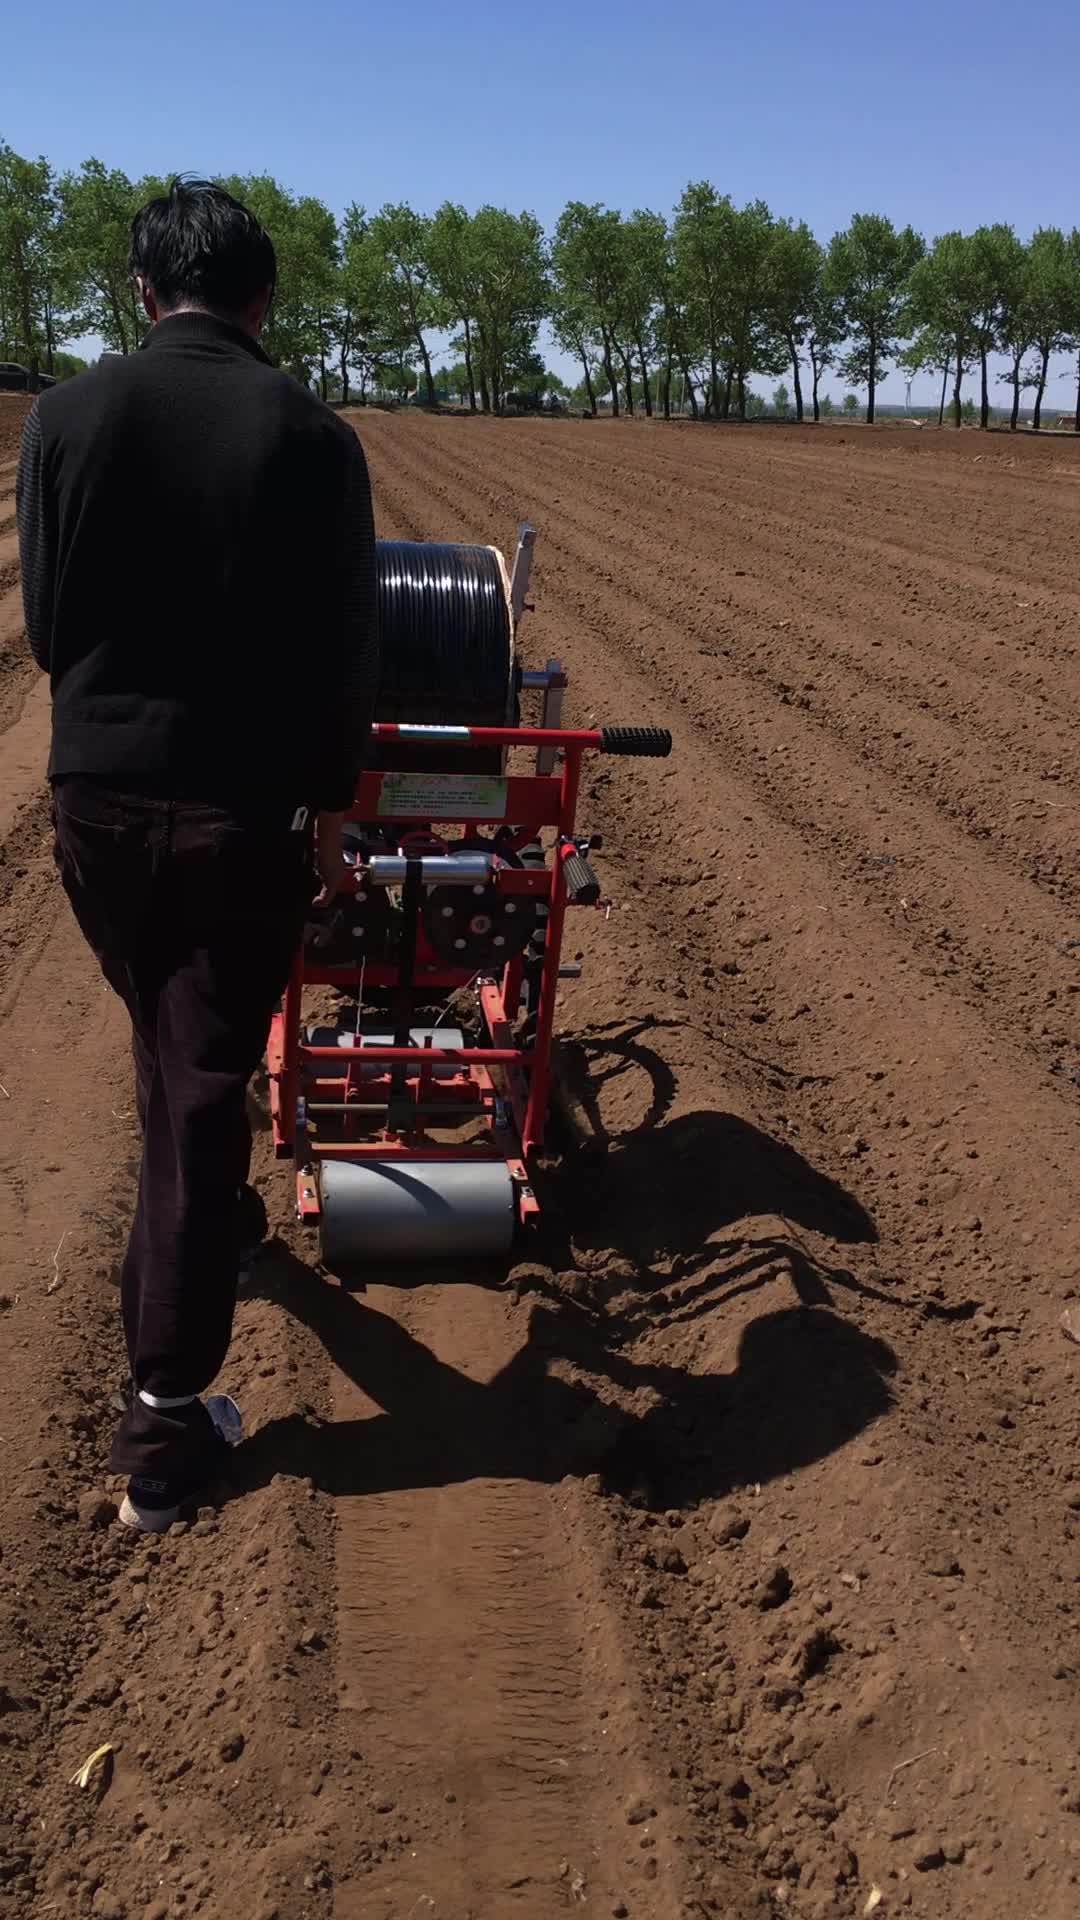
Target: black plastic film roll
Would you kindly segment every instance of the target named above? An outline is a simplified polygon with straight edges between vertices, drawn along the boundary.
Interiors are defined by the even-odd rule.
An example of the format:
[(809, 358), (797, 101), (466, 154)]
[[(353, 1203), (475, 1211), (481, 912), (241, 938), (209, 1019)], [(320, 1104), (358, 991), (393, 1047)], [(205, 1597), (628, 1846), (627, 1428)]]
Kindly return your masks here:
[(494, 549), (483, 546), (383, 541), (376, 542), (381, 667), (376, 716), (379, 720), (505, 726), (513, 708), (513, 636), (503, 568)]
[[(483, 726), (515, 725), (519, 710), (511, 616), (503, 567), (497, 552), (488, 546), (378, 540), (376, 550), (380, 659), (380, 684), (375, 717), (382, 721)], [(487, 773), (499, 771), (505, 758), (501, 749), (488, 747), (426, 746), (419, 741), (380, 743), (368, 760), (371, 765), (400, 769), (430, 768)]]

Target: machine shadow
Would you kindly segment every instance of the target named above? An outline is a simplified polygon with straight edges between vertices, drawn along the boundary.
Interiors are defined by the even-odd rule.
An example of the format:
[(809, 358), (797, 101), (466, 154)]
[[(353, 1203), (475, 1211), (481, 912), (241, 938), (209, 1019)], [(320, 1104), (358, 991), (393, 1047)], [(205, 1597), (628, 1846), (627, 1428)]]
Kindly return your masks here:
[[(671, 1253), (706, 1254), (709, 1234), (724, 1223), (752, 1214), (778, 1214), (806, 1229), (843, 1243), (875, 1243), (878, 1234), (871, 1216), (852, 1193), (808, 1162), (793, 1146), (770, 1135), (733, 1113), (713, 1108), (667, 1117), (678, 1095), (678, 1079), (670, 1063), (641, 1037), (649, 1028), (677, 1022), (639, 1021), (561, 1044), (561, 1059), (573, 1102), (587, 1119), (588, 1135), (573, 1129), (558, 1177), (582, 1230), (575, 1238), (614, 1226), (646, 1256), (654, 1258), (661, 1245)], [(642, 1118), (628, 1128), (606, 1125), (599, 1104), (605, 1089), (635, 1068), (648, 1080), (648, 1103)], [(771, 1063), (754, 1060), (751, 1064), (782, 1072)]]
[[(745, 1327), (732, 1373), (696, 1375), (663, 1363), (640, 1363), (619, 1352), (602, 1320), (573, 1307), (536, 1304), (529, 1313), (526, 1338), (506, 1366), (491, 1380), (477, 1383), (443, 1361), (394, 1318), (321, 1279), (281, 1242), (274, 1242), (257, 1268), (257, 1290), (308, 1326), (322, 1342), (332, 1362), (373, 1404), (367, 1417), (320, 1423), (295, 1416), (267, 1424), (236, 1452), (236, 1476), (244, 1490), (264, 1483), (277, 1473), (309, 1477), (334, 1496), (354, 1496), (482, 1479), (523, 1478), (545, 1482), (597, 1473), (609, 1484), (660, 1506), (687, 1506), (747, 1484), (764, 1483), (835, 1451), (890, 1409), (894, 1352), (823, 1306), (798, 1306), (765, 1313)], [(652, 1389), (649, 1411), (633, 1412), (625, 1400), (643, 1388)]]

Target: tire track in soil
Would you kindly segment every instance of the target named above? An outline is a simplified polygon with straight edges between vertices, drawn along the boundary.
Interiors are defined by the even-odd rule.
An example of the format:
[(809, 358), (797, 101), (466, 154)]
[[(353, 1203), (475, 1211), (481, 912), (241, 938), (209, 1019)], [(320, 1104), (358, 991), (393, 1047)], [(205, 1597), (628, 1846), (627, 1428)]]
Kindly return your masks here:
[[(567, 990), (567, 1017), (600, 1060), (613, 1027), (617, 1061), (622, 1009), (632, 1006), (673, 1075), (672, 1146), (728, 1105), (775, 1144), (777, 1180), (761, 1182), (741, 1156), (742, 1193), (706, 1209), (693, 1179), (723, 1179), (723, 1163), (698, 1166), (687, 1143), (667, 1160), (662, 1129), (653, 1136), (652, 1179), (670, 1183), (662, 1221), (644, 1219), (629, 1139), (606, 1189), (607, 1209), (575, 1231), (579, 1265), (605, 1244), (648, 1264), (655, 1291), (617, 1304), (633, 1347), (672, 1366), (739, 1368), (740, 1342), (770, 1320), (793, 1283), (899, 1351), (894, 1409), (870, 1451), (800, 1456), (807, 1383), (773, 1365), (767, 1384), (787, 1409), (789, 1476), (761, 1489), (765, 1550), (789, 1556), (803, 1600), (781, 1630), (755, 1627), (741, 1547), (710, 1556), (710, 1503), (690, 1514), (692, 1595), (667, 1582), (657, 1629), (641, 1633), (642, 1672), (675, 1753), (694, 1755), (686, 1790), (701, 1832), (727, 1858), (723, 1790), (701, 1790), (744, 1766), (761, 1886), (795, 1880), (791, 1911), (832, 1915), (856, 1855), (861, 1886), (902, 1873), (916, 1914), (1009, 1914), (1017, 1888), (1041, 1884), (1040, 1911), (1070, 1913), (1075, 1867), (1074, 1713), (1064, 1710), (1061, 1621), (1076, 1563), (1067, 1494), (1078, 1414), (1055, 1314), (1072, 1278), (1071, 1224), (1054, 1206), (1076, 1149), (1076, 1115), (996, 1030), (911, 966), (910, 928), (881, 926), (798, 820), (779, 821), (737, 762), (726, 768), (707, 716), (688, 715), (670, 678), (658, 699), (649, 637), (631, 659), (612, 580), (639, 567), (639, 548), (579, 542), (573, 449), (566, 458), (564, 512), (551, 500), (536, 568), (537, 643), (571, 665), (575, 712), (671, 723), (678, 753), (669, 769), (643, 763), (632, 787), (601, 772), (590, 781), (595, 820), (613, 833), (605, 867), (634, 916), (615, 967), (588, 933), (589, 981)], [(405, 531), (431, 538), (505, 538), (506, 522), (535, 509), (534, 462), (500, 426), (455, 436), (450, 424), (373, 420), (362, 426), (377, 490)], [(889, 1842), (883, 1796), (896, 1757), (931, 1750), (903, 1783), (909, 1833), (951, 1822), (964, 1873), (913, 1875), (913, 1841)], [(881, 1238), (824, 1243), (809, 1228), (804, 1153), (839, 1183), (854, 1176)], [(843, 1694), (783, 1701), (800, 1632), (812, 1640), (824, 1616), (847, 1651)], [(703, 1635), (725, 1686), (688, 1701), (685, 1669)], [(769, 1459), (768, 1413), (751, 1397), (743, 1457), (751, 1470)], [(643, 1463), (668, 1498), (679, 1481), (678, 1430)], [(815, 1853), (799, 1835), (808, 1792), (840, 1850)], [(618, 1563), (628, 1601), (629, 1528), (651, 1518), (627, 1512)], [(1034, 1143), (1041, 1185), (1035, 1190), (1021, 1142)], [(721, 973), (718, 959), (734, 952), (738, 972)]]
[[(337, 1499), (338, 1661), (342, 1739), (374, 1759), (388, 1821), (407, 1816), (408, 1836), (369, 1884), (357, 1880), (337, 1895), (335, 1914), (394, 1920), (414, 1908), (453, 1920), (521, 1912), (540, 1920), (584, 1902), (615, 1911), (628, 1881), (635, 1887), (634, 1915), (662, 1917), (682, 1911), (674, 1889), (680, 1876), (670, 1840), (650, 1822), (626, 1841), (626, 1803), (655, 1795), (624, 1659), (576, 1485), (566, 1478), (566, 1453), (531, 1310), (451, 1272), (432, 1285), (368, 1288), (355, 1331), (336, 1352), (331, 1384), (338, 1448), (359, 1467)], [(380, 533), (401, 538), (417, 532), (391, 481), (377, 494)], [(664, 1860), (665, 1883), (636, 1885), (642, 1866)]]

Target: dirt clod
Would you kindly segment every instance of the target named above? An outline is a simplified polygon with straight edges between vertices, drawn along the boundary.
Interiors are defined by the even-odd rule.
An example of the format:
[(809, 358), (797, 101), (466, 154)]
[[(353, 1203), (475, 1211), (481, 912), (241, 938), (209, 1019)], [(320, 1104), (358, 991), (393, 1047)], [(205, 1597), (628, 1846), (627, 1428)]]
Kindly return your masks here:
[(635, 1826), (640, 1825), (656, 1817), (656, 1808), (647, 1799), (639, 1797), (631, 1801), (626, 1809), (625, 1816), (628, 1825)]
[(754, 1597), (757, 1607), (763, 1611), (773, 1610), (783, 1605), (791, 1595), (793, 1588), (792, 1578), (787, 1568), (781, 1563), (777, 1563), (762, 1577), (755, 1590)]

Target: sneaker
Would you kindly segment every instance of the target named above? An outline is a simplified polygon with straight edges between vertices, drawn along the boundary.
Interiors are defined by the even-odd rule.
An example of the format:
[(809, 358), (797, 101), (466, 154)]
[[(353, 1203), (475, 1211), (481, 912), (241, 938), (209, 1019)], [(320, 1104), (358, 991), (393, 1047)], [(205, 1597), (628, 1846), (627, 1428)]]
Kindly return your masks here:
[(212, 1394), (203, 1403), (210, 1418), (212, 1433), (210, 1449), (197, 1474), (187, 1474), (183, 1478), (132, 1475), (118, 1513), (120, 1522), (127, 1527), (144, 1532), (163, 1533), (180, 1517), (181, 1510), (225, 1470), (231, 1449), (242, 1439), (242, 1417), (236, 1402), (228, 1395)]

